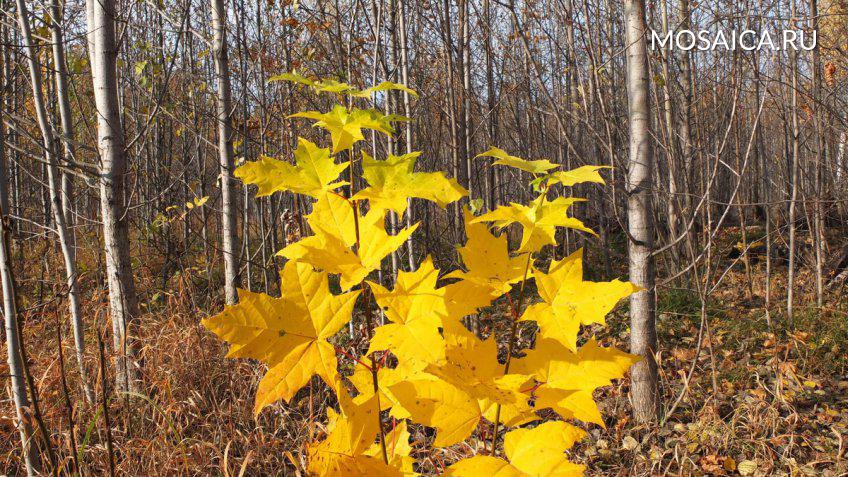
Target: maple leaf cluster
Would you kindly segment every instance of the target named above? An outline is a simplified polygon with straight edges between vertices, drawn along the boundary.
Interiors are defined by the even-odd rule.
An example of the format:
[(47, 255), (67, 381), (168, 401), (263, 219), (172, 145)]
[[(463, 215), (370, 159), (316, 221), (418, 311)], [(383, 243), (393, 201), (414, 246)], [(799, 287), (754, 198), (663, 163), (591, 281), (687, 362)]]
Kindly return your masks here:
[[(362, 176), (368, 186), (345, 197), (341, 188), (352, 185), (340, 177), (352, 164), (354, 144), (364, 139), (363, 129), (393, 135), (393, 123), (406, 118), (338, 105), (326, 113), (311, 111), (292, 116), (311, 119), (331, 135), (332, 148), (323, 148), (300, 137), (292, 163), (268, 157), (241, 165), (234, 174), (263, 195), (286, 191), (316, 199), (306, 220), (314, 234), (286, 246), (278, 254), (288, 259), (281, 273), (281, 297), (241, 290), (238, 303), (203, 321), (203, 325), (230, 344), (228, 357), (257, 359), (269, 367), (256, 392), (255, 413), (280, 400), (288, 401), (317, 374), (337, 394), (340, 410), (327, 409), (326, 439), (305, 445), (309, 472), (318, 475), (400, 475), (416, 473), (407, 422), (430, 426), (436, 431), (433, 447), (450, 446), (467, 440), (484, 419), (494, 424), (495, 437), (490, 455), (477, 455), (457, 462), (444, 469), (447, 476), (549, 476), (582, 475), (583, 467), (568, 461), (565, 453), (586, 432), (562, 420), (540, 423), (539, 410), (550, 409), (564, 418), (604, 425), (592, 392), (621, 377), (637, 358), (591, 340), (578, 347), (577, 338), (581, 325), (601, 324), (618, 301), (637, 290), (629, 282), (584, 282), (581, 251), (551, 263), (545, 272), (535, 267), (533, 258), (546, 246), (555, 244), (558, 227), (591, 232), (581, 221), (568, 215), (569, 206), (582, 199), (564, 197), (548, 198), (551, 186), (603, 181), (595, 165), (564, 172), (547, 160), (526, 161), (494, 147), (480, 156), (496, 158), (495, 164), (531, 173), (540, 196), (528, 204), (512, 203), (476, 217), (465, 209), (466, 243), (457, 249), (464, 268), (444, 273), (427, 256), (415, 271), (400, 271), (391, 290), (368, 277), (415, 232), (418, 223), (391, 235), (385, 228), (387, 212), (404, 215), (411, 198), (431, 201), (443, 208), (467, 195), (467, 190), (441, 172), (415, 172), (419, 152), (377, 160), (362, 150)], [(465, 328), (461, 320), (507, 295), (513, 321), (506, 362), (499, 362), (496, 338), (483, 340)], [(364, 309), (369, 319), (369, 349), (348, 377), (339, 373), (337, 351), (331, 339), (351, 320), (355, 309)], [(414, 93), (405, 86), (387, 82), (361, 91), (344, 84), (289, 74), (275, 78), (295, 82), (321, 92), (366, 97), (379, 91), (397, 90)], [(535, 346), (518, 359), (514, 357), (516, 327), (526, 320), (538, 324)], [(506, 235), (496, 236), (491, 228), (521, 227), (520, 245), (511, 252)], [(530, 306), (525, 284), (534, 279), (540, 300)], [(373, 303), (386, 315), (387, 323), (372, 328)], [(502, 436), (504, 459), (496, 457), (499, 426), (514, 429)], [(337, 277), (343, 293), (331, 293), (331, 276)], [(385, 353), (393, 354), (397, 365), (385, 366)], [(383, 427), (386, 413), (394, 424), (388, 431)], [(344, 152), (350, 160), (339, 162)]]

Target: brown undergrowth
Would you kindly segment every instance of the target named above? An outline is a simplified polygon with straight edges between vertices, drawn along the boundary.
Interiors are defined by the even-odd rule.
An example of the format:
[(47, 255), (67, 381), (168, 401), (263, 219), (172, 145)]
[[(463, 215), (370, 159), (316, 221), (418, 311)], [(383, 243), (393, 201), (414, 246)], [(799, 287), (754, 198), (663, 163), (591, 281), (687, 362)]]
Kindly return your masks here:
[[(811, 307), (813, 285), (805, 269), (798, 284), (805, 292), (792, 329), (782, 313), (785, 269), (776, 267), (772, 290), (771, 330), (767, 325), (763, 305), (763, 266), (757, 263), (752, 297), (747, 294), (742, 267), (733, 268), (721, 290), (707, 300), (708, 331), (697, 351), (701, 305), (696, 293), (672, 288), (661, 290), (659, 319), (661, 379), (666, 411), (682, 392), (678, 405), (660, 425), (637, 425), (629, 419), (626, 381), (604, 390), (599, 398), (607, 428), (588, 426), (589, 437), (572, 451), (572, 460), (586, 464), (591, 475), (845, 475), (848, 426), (848, 307), (833, 290), (823, 310)], [(254, 392), (263, 370), (248, 361), (224, 359), (224, 346), (200, 326), (199, 319), (221, 308), (221, 303), (208, 297), (204, 270), (183, 269), (169, 280), (169, 290), (162, 290), (157, 263), (146, 263), (137, 276), (143, 304), (140, 330), (145, 388), (134, 396), (116, 396), (111, 389), (108, 411), (112, 425), (115, 471), (121, 475), (301, 475), (300, 449), (307, 440), (319, 437), (323, 430), (319, 420), (328, 404), (323, 383), (315, 380), (288, 405), (278, 404), (253, 417)], [(18, 255), (20, 289), (26, 323), (26, 346), (43, 416), (53, 448), (67, 470), (71, 468), (70, 433), (73, 429), (84, 474), (109, 475), (109, 454), (101, 406), (85, 403), (78, 377), (62, 293), (60, 262), (56, 254), (34, 246), (31, 251), (45, 260)], [(86, 365), (91, 375), (99, 374), (97, 334), (106, 335), (104, 347), (108, 364), (110, 354), (105, 293), (87, 293), (83, 308), (88, 326)], [(14, 411), (7, 380), (0, 408), (0, 467), (7, 475), (22, 475), (18, 437), (13, 424)], [(609, 327), (585, 330), (584, 338), (594, 334), (605, 344), (625, 347), (628, 337), (625, 303), (608, 320)], [(415, 454), (422, 472), (433, 473), (475, 449), (467, 446)], [(73, 426), (68, 422), (57, 350), (57, 314), (60, 319), (67, 379), (75, 414)], [(502, 332), (507, 324), (497, 305), (479, 317), (483, 334)], [(95, 257), (80, 257), (90, 266), (81, 279), (84, 290), (101, 289)], [(426, 429), (416, 428), (412, 436), (420, 442), (433, 437)], [(527, 328), (522, 335), (525, 348), (534, 331)], [(483, 442), (489, 430), (482, 424), (478, 436)], [(95, 387), (99, 398), (104, 390), (99, 379)], [(686, 379), (694, 360), (692, 379)]]

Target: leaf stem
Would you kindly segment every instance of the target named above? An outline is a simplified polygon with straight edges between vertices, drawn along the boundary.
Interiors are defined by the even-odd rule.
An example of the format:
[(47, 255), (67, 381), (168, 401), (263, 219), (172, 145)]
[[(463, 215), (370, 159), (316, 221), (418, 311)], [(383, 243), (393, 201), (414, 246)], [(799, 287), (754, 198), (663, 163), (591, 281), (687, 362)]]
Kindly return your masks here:
[[(513, 315), (510, 330), (510, 334), (508, 344), (506, 360), (504, 366), (504, 375), (508, 374), (517, 334), (518, 319), (524, 296), (525, 287), (530, 266), (532, 254), (528, 252), (525, 267), (524, 274), (519, 292), (519, 297), (517, 306), (511, 306)], [(500, 402), (496, 407), (496, 413), (491, 444), (492, 444), (491, 455), (496, 456), (497, 442), (499, 433), (499, 429), (501, 410)]]
[[(388, 458), (385, 440), (385, 432), (382, 424), (381, 413), (381, 406), (379, 392), (378, 369), (377, 363), (373, 353), (370, 357), (371, 365), (370, 369), (372, 378), (373, 391), (376, 399), (376, 416), (378, 425), (381, 453), (384, 463), (388, 465)], [(371, 306), (371, 300), (373, 293), (364, 279), (360, 283), (360, 288), (366, 294), (365, 299), (365, 307), (366, 327), (369, 343), (373, 336), (373, 320)], [(356, 239), (356, 253), (361, 249), (361, 238), (359, 222), (359, 205), (357, 201), (349, 200), (353, 209)], [(350, 186), (351, 198), (355, 194), (355, 188), (353, 169), (354, 162), (352, 152), (349, 152), (350, 158), (351, 182)]]
[[(504, 375), (509, 373), (512, 357), (516, 342), (517, 330), (519, 318), (525, 295), (525, 289), (532, 259), (532, 252), (527, 252), (527, 258), (518, 297), (517, 304), (514, 304), (510, 298), (510, 303), (512, 314), (512, 319), (508, 343), (506, 359), (504, 366)], [(496, 407), (496, 412), (491, 443), (491, 455), (495, 456), (497, 452), (497, 442), (499, 434), (500, 419), (501, 413), (501, 405), (499, 402)], [(547, 187), (543, 187), (541, 191), (542, 200), (538, 203), (540, 207), (545, 201), (547, 191)]]
[[(371, 365), (371, 371), (373, 390), (376, 400), (377, 411), (376, 416), (378, 423), (381, 452), (384, 463), (388, 464), (388, 459), (385, 440), (385, 433), (382, 422), (381, 415), (381, 406), (379, 393), (378, 366), (375, 356), (371, 353), (370, 357)], [(364, 291), (367, 288), (367, 293), (365, 305), (366, 326), (369, 342), (373, 336), (373, 320), (371, 304), (373, 293), (370, 288), (366, 286), (366, 282), (363, 280), (360, 285)]]

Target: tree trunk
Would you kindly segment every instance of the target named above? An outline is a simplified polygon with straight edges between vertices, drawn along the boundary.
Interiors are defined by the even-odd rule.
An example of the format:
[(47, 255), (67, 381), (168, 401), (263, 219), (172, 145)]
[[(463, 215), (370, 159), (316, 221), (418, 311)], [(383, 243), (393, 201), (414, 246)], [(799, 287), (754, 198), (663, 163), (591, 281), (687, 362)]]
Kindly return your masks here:
[[(494, 78), (492, 38), (492, 14), (490, 0), (483, 0), (483, 13), (485, 17), (484, 50), (485, 54), (486, 80), (487, 104), (487, 129), (490, 145), (498, 145), (497, 117)], [(495, 209), (498, 203), (497, 194), (499, 187), (499, 182), (496, 176), (496, 170), (495, 166), (489, 165), (485, 170), (486, 186), (485, 195), (486, 210), (491, 211)]]
[[(798, 79), (797, 51), (790, 49), (791, 85), (791, 104), (790, 102), (792, 144), (791, 159), (789, 166), (790, 194), (788, 206), (789, 248), (788, 254), (787, 291), (786, 307), (787, 317), (790, 327), (794, 325), (794, 284), (796, 264), (796, 215), (798, 191), (799, 187), (798, 181), (799, 177), (799, 136), (798, 101), (797, 97)], [(795, 0), (790, 3), (793, 19), (796, 12)]]
[(132, 268), (128, 230), (127, 208), (125, 202), (125, 176), (127, 172), (127, 162), (124, 133), (121, 125), (117, 75), (117, 47), (115, 27), (116, 15), (115, 0), (87, 0), (88, 26), (92, 62), (91, 67), (97, 119), (98, 147), (100, 158), (100, 202), (103, 225), (103, 234), (114, 348), (117, 356), (115, 365), (116, 379), (116, 388), (119, 392), (132, 391), (137, 388), (139, 373), (134, 335), (135, 322), (138, 316), (137, 300)]
[[(823, 166), (825, 161), (823, 152), (826, 148), (826, 144), (822, 129), (823, 124), (827, 123), (822, 116), (827, 109), (822, 102), (821, 64), (820, 50), (816, 47), (812, 52), (812, 66), (811, 70), (813, 87), (813, 119), (816, 141), (816, 156), (814, 180), (814, 196), (812, 238), (815, 254), (815, 273), (817, 306), (822, 307), (824, 303), (823, 276), (823, 263), (826, 246), (826, 237), (824, 233), (823, 208)], [(818, 25), (818, 7), (817, 0), (810, 0), (810, 31), (817, 31)]]
[(223, 0), (212, 0), (212, 14), (214, 34), (213, 42), (215, 73), (217, 88), (217, 119), (218, 151), (222, 200), (222, 247), (224, 262), (225, 299), (228, 304), (235, 304), (237, 300), (238, 272), (238, 247), (235, 191), (233, 174), (234, 164), (231, 117), (232, 112), (228, 54), (226, 36), (226, 9)]
[(463, 147), (468, 190), (468, 200), (474, 199), (475, 188), (473, 184), (472, 170), (473, 172), (472, 160), (473, 154), (472, 150), (471, 99), (471, 88), (470, 21), (469, 0), (460, 0), (461, 41), (461, 53), (462, 58), (461, 62), (463, 82), (462, 99), (462, 108), (463, 112), (462, 123), (462, 135), (464, 142)]
[[(53, 130), (47, 110), (42, 85), (41, 67), (38, 63), (38, 55), (33, 40), (27, 6), (25, 0), (17, 0), (18, 19), (23, 42), (29, 62), (31, 86), (33, 93), (33, 103), (42, 137), (43, 152), (47, 163), (47, 170), (50, 206), (65, 265), (69, 307), (76, 345), (76, 354), (86, 397), (90, 403), (93, 398), (84, 365), (84, 328), (79, 303), (75, 252), (70, 234), (66, 222), (66, 216), (62, 201), (61, 181), (56, 154)], [(61, 16), (59, 7), (53, 2), (50, 15), (54, 16), (53, 47), (56, 76), (56, 86), (63, 115), (63, 130), (67, 125), (65, 115), (69, 113), (67, 97), (62, 101), (62, 94), (67, 92), (66, 76), (64, 72), (64, 57), (61, 31), (58, 25)]]
[[(2, 281), (3, 309), (6, 338), (7, 355), (13, 400), (15, 405), (16, 417), (15, 425), (18, 429), (21, 440), (23, 458), (28, 476), (36, 475), (40, 467), (38, 450), (32, 438), (31, 417), (28, 412), (30, 405), (27, 394), (22, 360), (21, 360), (18, 318), (15, 299), (15, 284), (13, 279), (10, 243), (10, 228), (7, 165), (5, 144), (6, 140), (5, 122), (0, 121), (0, 281)], [(5, 63), (0, 70), (4, 80), (0, 84), (0, 108), (5, 114), (5, 94), (7, 80)], [(3, 51), (2, 58), (5, 62), (7, 52)], [(7, 47), (7, 43), (3, 41), (3, 49)]]
[(657, 364), (655, 360), (657, 341), (655, 322), (655, 300), (654, 265), (652, 256), (654, 237), (653, 213), (651, 199), (653, 167), (649, 97), (649, 69), (647, 64), (645, 5), (644, 0), (625, 0), (625, 16), (628, 106), (629, 118), (629, 157), (626, 190), (628, 197), (628, 246), (630, 281), (644, 289), (631, 296), (630, 312), (631, 328), (631, 353), (641, 356), (643, 360), (633, 366), (631, 373), (631, 395), (635, 418), (640, 422), (649, 422), (657, 419), (659, 410)]
[[(444, 0), (443, 4), (444, 12), (442, 17), (443, 23), (443, 41), (445, 45), (446, 67), (445, 81), (447, 88), (447, 109), (449, 121), (452, 171), (455, 179), (461, 183), (465, 182), (461, 176), (462, 167), (459, 146), (460, 142), (456, 114), (456, 100), (454, 80), (453, 41), (452, 37), (450, 1)], [(460, 202), (456, 201), (453, 207), (453, 222), (457, 239), (461, 240), (464, 235), (462, 227), (462, 215)]]
[[(683, 189), (687, 191), (683, 196), (682, 215), (685, 221), (689, 219), (688, 215), (696, 212), (692, 210), (691, 193), (695, 184), (693, 168), (693, 149), (690, 129), (691, 125), (693, 89), (691, 55), (689, 50), (679, 49), (679, 58), (682, 94), (682, 105), (680, 109), (679, 124), (679, 141), (681, 154), (683, 173), (681, 184)], [(684, 30), (690, 28), (690, 17), (689, 0), (680, 0), (679, 11), (679, 29)]]
[[(407, 37), (407, 13), (405, 0), (398, 0), (399, 16), (398, 14), (399, 23), (398, 28), (400, 39), (400, 43), (401, 79), (404, 85), (409, 86), (408, 44)], [(410, 121), (405, 126), (405, 152), (408, 154), (413, 151), (413, 137), (412, 122)], [(413, 244), (413, 239), (411, 235), (407, 241), (408, 264), (410, 271), (414, 271), (416, 267)], [(409, 93), (403, 90), (402, 95), (404, 114), (407, 118), (411, 118), (411, 110)], [(412, 203), (411, 199), (407, 199), (406, 223), (407, 227), (411, 227), (414, 223)]]
[[(62, 186), (61, 195), (65, 226), (59, 229), (61, 245), (66, 266), (67, 275), (69, 307), (72, 321), (75, 346), (81, 380), (86, 398), (89, 403), (94, 401), (94, 395), (84, 363), (84, 322), (81, 314), (78, 293), (75, 238), (71, 229), (73, 222), (72, 180), (70, 174), (64, 173), (62, 177)], [(73, 120), (69, 97), (69, 90), (63, 29), (64, 19), (62, 5), (59, 0), (53, 0), (51, 4), (54, 77), (61, 126), (65, 165), (73, 164), (75, 156)], [(63, 228), (65, 232), (65, 238), (61, 238)]]

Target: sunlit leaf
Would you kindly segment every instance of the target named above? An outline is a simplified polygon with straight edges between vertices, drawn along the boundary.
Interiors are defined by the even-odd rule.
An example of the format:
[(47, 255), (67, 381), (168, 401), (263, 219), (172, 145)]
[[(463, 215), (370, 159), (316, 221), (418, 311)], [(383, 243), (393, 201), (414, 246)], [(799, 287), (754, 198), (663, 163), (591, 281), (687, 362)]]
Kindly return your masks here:
[(524, 321), (534, 321), (539, 325), (541, 337), (555, 339), (571, 350), (576, 352), (576, 339), (581, 325), (589, 325), (594, 323), (605, 324), (605, 317), (620, 300), (639, 290), (634, 284), (617, 280), (606, 282), (583, 281), (582, 258), (582, 248), (563, 259), (558, 261), (552, 261), (548, 273), (534, 270), (534, 276), (540, 296), (545, 301), (533, 305), (527, 308), (521, 318)]
[(535, 174), (543, 174), (560, 166), (544, 159), (529, 161), (523, 159), (519, 157), (510, 155), (503, 150), (492, 146), (489, 150), (474, 157), (492, 157), (498, 159), (492, 164), (507, 166)]
[(336, 154), (351, 148), (353, 144), (364, 139), (363, 130), (373, 130), (389, 135), (395, 133), (391, 123), (406, 119), (399, 116), (391, 115), (387, 116), (373, 109), (360, 109), (354, 108), (350, 110), (342, 105), (336, 105), (330, 112), (322, 113), (315, 111), (310, 111), (293, 114), (289, 117), (313, 119), (315, 122), (315, 126), (323, 128), (331, 134), (333, 150)]
[(231, 344), (228, 357), (257, 359), (267, 364), (269, 369), (260, 383), (256, 398), (255, 412), (281, 399), (287, 401), (316, 374), (332, 386), (338, 381), (337, 362), (334, 347), (326, 341), (351, 319), (351, 313), (359, 292), (334, 295), (330, 293), (326, 273), (316, 272), (308, 265), (290, 262), (284, 268), (281, 274), (281, 298), (276, 298), (263, 294), (239, 290), (239, 304), (225, 307), (222, 313), (203, 320), (202, 324), (220, 338)]
[(330, 155), (330, 149), (320, 148), (313, 143), (300, 137), (294, 155), (297, 164), (293, 165), (283, 161), (264, 156), (258, 161), (248, 162), (237, 168), (234, 172), (235, 177), (240, 178), (244, 183), (258, 186), (257, 196), (265, 196), (280, 191), (289, 191), (317, 198), (341, 186), (349, 184), (345, 181), (338, 181), (339, 175), (348, 167), (348, 163), (336, 164), (334, 160)]
[(583, 199), (559, 197), (553, 200), (545, 200), (545, 196), (540, 196), (527, 206), (517, 203), (512, 203), (506, 206), (501, 206), (494, 210), (475, 218), (472, 222), (491, 222), (498, 227), (505, 227), (514, 223), (520, 224), (523, 230), (522, 240), (518, 252), (536, 252), (546, 245), (556, 245), (556, 228), (561, 227), (578, 230), (594, 234), (592, 230), (588, 228), (579, 220), (567, 215), (569, 208), (575, 203)]
[(414, 167), (421, 152), (415, 152), (398, 156), (390, 155), (384, 160), (376, 160), (362, 150), (363, 162), (363, 176), (370, 185), (354, 195), (354, 199), (368, 199), (370, 208), (380, 210), (391, 210), (401, 215), (405, 212), (409, 198), (419, 198), (431, 201), (443, 208), (448, 204), (466, 196), (468, 192), (453, 179), (449, 179), (441, 172), (415, 172)]

